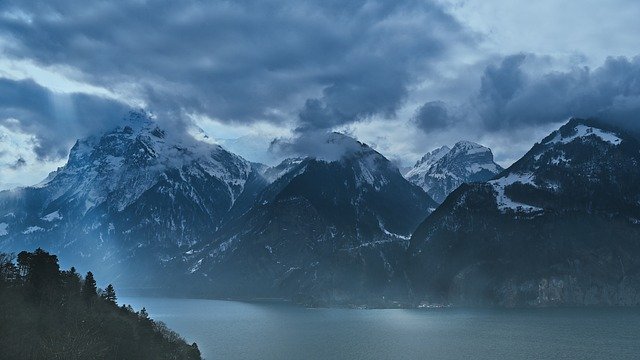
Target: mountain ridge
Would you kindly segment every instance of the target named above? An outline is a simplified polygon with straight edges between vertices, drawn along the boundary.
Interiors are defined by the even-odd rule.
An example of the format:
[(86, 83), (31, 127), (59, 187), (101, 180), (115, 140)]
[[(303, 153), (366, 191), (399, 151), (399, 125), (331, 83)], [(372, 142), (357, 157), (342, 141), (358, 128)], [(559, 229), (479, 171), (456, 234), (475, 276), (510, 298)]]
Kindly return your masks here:
[(422, 188), (435, 200), (440, 204), (454, 190), (463, 183), (470, 182), (483, 182), (492, 178), (503, 170), (501, 166), (494, 162), (493, 155), (490, 149), (473, 142), (463, 140), (458, 142), (451, 148), (444, 146), (436, 149), (423, 156), (405, 176), (408, 180)]
[(254, 207), (241, 218), (228, 224), (210, 246), (200, 250), (199, 255), (192, 259), (194, 273), (208, 274), (211, 288), (222, 289), (225, 295), (296, 298), (308, 304), (344, 304), (356, 302), (382, 301), (381, 294), (402, 299), (408, 287), (403, 271), (404, 255), (412, 229), (428, 214), (435, 203), (417, 187), (405, 180), (391, 162), (366, 145), (342, 138), (360, 148), (332, 161), (310, 157), (285, 161), (274, 169), (279, 174), (282, 168), (289, 169), (265, 189)]
[(488, 183), (463, 185), (451, 194), (445, 201), (413, 234), (409, 251), (414, 284), (423, 301), (452, 303), (462, 305), (537, 306), (565, 305), (637, 305), (640, 301), (640, 280), (637, 257), (640, 252), (639, 236), (640, 196), (637, 184), (640, 179), (640, 145), (634, 136), (595, 120), (573, 119), (538, 143), (518, 161)]

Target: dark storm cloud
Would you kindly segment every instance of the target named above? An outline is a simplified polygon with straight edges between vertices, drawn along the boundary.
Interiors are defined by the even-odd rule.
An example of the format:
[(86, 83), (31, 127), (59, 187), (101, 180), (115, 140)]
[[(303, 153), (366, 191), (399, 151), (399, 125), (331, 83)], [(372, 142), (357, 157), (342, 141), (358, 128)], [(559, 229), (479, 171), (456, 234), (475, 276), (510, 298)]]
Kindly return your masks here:
[(114, 90), (133, 87), (154, 112), (168, 111), (174, 114), (201, 113), (228, 122), (279, 121), (297, 116), (299, 131), (324, 129), (376, 115), (392, 116), (405, 98), (408, 86), (427, 75), (433, 63), (443, 59), (450, 45), (474, 42), (453, 18), (432, 2), (412, 0), (394, 1), (209, 1), (131, 1), (89, 3), (67, 0), (31, 1), (5, 0), (0, 7), (0, 12), (12, 15), (0, 17), (0, 32), (9, 42), (5, 53), (14, 58), (32, 59), (43, 65), (67, 65), (81, 71), (83, 80)]
[[(128, 107), (118, 102), (100, 97), (83, 94), (64, 94), (52, 92), (30, 80), (17, 81), (0, 78), (0, 124), (10, 129), (33, 135), (35, 139), (35, 147), (36, 155), (41, 159), (56, 159), (67, 155), (70, 145), (76, 138), (85, 136), (111, 128), (121, 121), (128, 111)], [(24, 164), (18, 161), (15, 165), (15, 169)]]
[(638, 128), (640, 108), (640, 57), (630, 59), (623, 57), (607, 59), (603, 65), (592, 70), (587, 67), (578, 67), (562, 72), (558, 71), (539, 74), (529, 74), (524, 65), (527, 58), (535, 56), (519, 54), (507, 57), (497, 66), (489, 66), (483, 74), (480, 91), (476, 101), (483, 124), (490, 130), (553, 123), (565, 120), (570, 117), (597, 117), (630, 128)]
[(447, 107), (447, 104), (441, 101), (432, 101), (426, 103), (419, 107), (414, 116), (413, 120), (416, 126), (427, 133), (431, 131), (444, 129), (456, 122), (456, 118), (450, 112)]
[(14, 163), (10, 165), (9, 166), (10, 169), (15, 170), (19, 169), (27, 165), (25, 158), (19, 157)]
[[(640, 131), (640, 58), (610, 57), (602, 65), (595, 68), (584, 67), (573, 67), (563, 71), (543, 71), (549, 60), (532, 54), (516, 54), (502, 58), (494, 64), (488, 65), (482, 72), (477, 90), (469, 100), (459, 103), (427, 102), (418, 109), (413, 119), (416, 125), (426, 133), (451, 128), (461, 129), (466, 126), (474, 126), (477, 132), (485, 133), (518, 131), (525, 128), (558, 123), (573, 117), (589, 118), (595, 117), (625, 128)], [(457, 111), (450, 111), (453, 105)]]

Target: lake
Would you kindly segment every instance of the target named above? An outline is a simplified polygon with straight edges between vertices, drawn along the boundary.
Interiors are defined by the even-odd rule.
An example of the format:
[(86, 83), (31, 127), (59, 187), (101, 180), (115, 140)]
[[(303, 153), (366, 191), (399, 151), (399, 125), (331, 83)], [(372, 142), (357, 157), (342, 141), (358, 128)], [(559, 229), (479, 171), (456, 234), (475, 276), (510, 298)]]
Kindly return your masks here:
[(186, 338), (189, 343), (196, 341), (205, 359), (487, 359), (640, 359), (640, 309), (545, 309), (489, 310), (467, 309), (414, 309), (404, 310), (310, 309), (285, 303), (269, 302), (254, 303), (216, 300), (121, 297), (117, 303), (131, 304), (137, 311), (144, 305), (152, 318), (163, 322)]

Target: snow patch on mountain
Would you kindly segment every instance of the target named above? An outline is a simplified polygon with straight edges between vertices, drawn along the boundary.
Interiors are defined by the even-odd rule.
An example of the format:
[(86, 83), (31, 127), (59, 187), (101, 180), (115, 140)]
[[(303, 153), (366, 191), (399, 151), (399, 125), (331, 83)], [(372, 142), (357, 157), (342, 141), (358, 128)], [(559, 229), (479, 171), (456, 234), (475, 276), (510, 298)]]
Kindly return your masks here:
[(41, 218), (41, 219), (45, 221), (50, 222), (57, 220), (61, 220), (62, 218), (62, 216), (60, 215), (58, 210), (55, 211), (50, 213)]
[(531, 173), (518, 174), (516, 173), (510, 173), (505, 176), (498, 179), (487, 182), (495, 186), (502, 186), (502, 187), (514, 184), (515, 183), (519, 183), (529, 185), (536, 186), (535, 181), (535, 176)]
[(494, 163), (480, 164), (475, 163), (466, 167), (466, 171), (470, 173), (478, 173), (482, 171), (482, 170), (486, 170), (492, 173), (497, 173), (501, 170), (498, 165)]
[[(263, 173), (264, 178), (271, 183), (282, 177), (283, 175), (288, 174), (294, 169), (304, 162), (308, 158), (302, 157), (298, 157), (294, 158), (289, 158), (284, 160), (279, 164), (275, 166), (267, 168)], [(305, 168), (301, 168), (295, 176), (296, 176), (303, 172)]]
[(383, 223), (379, 218), (378, 220), (378, 224), (381, 231), (386, 235), (403, 240), (410, 240), (410, 236), (406, 236), (394, 233), (391, 232), (386, 229)]
[(410, 179), (416, 177), (423, 177), (428, 171), (430, 167), (448, 153), (451, 149), (447, 146), (442, 146), (424, 155), (409, 171), (405, 173), (405, 178)]
[(30, 234), (35, 232), (44, 231), (44, 229), (38, 226), (30, 226), (25, 231), (21, 232), (26, 235), (26, 234)]
[(492, 185), (496, 195), (496, 202), (499, 210), (503, 213), (509, 211), (531, 213), (541, 211), (544, 209), (538, 207), (514, 201), (505, 194), (505, 188), (516, 183), (537, 187), (535, 183), (535, 176), (530, 173), (519, 174), (511, 173), (506, 176), (487, 182)]
[(574, 126), (574, 131), (572, 135), (566, 137), (562, 136), (560, 132), (557, 130), (555, 137), (546, 144), (555, 144), (559, 143), (566, 144), (571, 142), (577, 139), (583, 139), (590, 136), (594, 136), (598, 138), (602, 141), (607, 142), (614, 145), (618, 145), (623, 141), (617, 135), (611, 132), (605, 131), (601, 129), (581, 124)]
[(359, 187), (365, 184), (373, 186), (376, 191), (380, 191), (381, 188), (389, 183), (388, 179), (385, 172), (381, 171), (377, 162), (381, 160), (381, 155), (374, 152), (371, 152), (357, 158), (356, 163), (358, 168), (354, 173), (356, 177), (356, 185)]

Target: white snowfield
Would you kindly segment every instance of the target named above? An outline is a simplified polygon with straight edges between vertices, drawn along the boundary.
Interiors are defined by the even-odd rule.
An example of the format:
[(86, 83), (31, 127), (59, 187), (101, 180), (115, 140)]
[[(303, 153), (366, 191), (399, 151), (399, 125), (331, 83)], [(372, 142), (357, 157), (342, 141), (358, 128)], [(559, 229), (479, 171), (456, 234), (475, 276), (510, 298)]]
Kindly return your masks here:
[(615, 145), (619, 145), (622, 141), (616, 134), (597, 128), (587, 126), (582, 124), (578, 125), (574, 128), (575, 133), (572, 135), (567, 137), (563, 137), (558, 130), (554, 138), (550, 140), (547, 144), (555, 144), (559, 143), (566, 144), (571, 142), (577, 139), (582, 139), (590, 136), (594, 136), (605, 142)]
[(57, 220), (61, 220), (62, 218), (62, 216), (60, 215), (58, 210), (55, 211), (50, 213), (41, 218), (41, 219), (45, 221), (50, 222)]
[(511, 173), (506, 176), (495, 180), (487, 182), (492, 185), (496, 195), (496, 202), (499, 210), (503, 213), (509, 211), (527, 213), (532, 213), (544, 210), (538, 207), (514, 201), (505, 194), (505, 187), (517, 183), (519, 183), (532, 186), (537, 187), (534, 181), (535, 179), (534, 175), (530, 173), (519, 174)]

